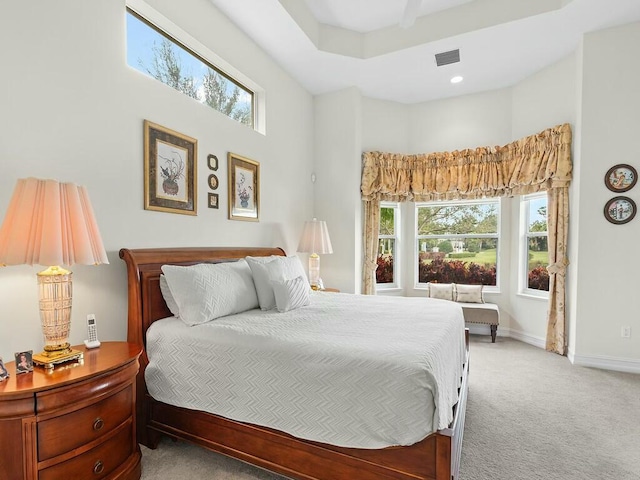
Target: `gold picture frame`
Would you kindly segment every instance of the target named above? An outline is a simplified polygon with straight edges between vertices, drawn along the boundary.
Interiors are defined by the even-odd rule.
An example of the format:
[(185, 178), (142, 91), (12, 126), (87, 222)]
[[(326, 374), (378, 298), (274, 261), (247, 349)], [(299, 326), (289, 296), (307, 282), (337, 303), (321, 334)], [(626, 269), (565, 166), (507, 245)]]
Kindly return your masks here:
[(230, 220), (255, 221), (259, 221), (260, 182), (259, 181), (259, 162), (228, 152), (228, 215)]
[(197, 216), (197, 140), (193, 138), (146, 120), (144, 124), (144, 209)]

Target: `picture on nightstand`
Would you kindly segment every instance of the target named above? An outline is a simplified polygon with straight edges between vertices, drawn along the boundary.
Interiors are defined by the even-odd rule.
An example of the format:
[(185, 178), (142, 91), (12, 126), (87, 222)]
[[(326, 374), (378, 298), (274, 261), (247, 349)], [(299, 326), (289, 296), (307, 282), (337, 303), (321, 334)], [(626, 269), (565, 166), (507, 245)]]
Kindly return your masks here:
[(15, 360), (16, 374), (28, 373), (33, 371), (32, 350), (27, 351), (15, 353)]
[(9, 377), (9, 373), (6, 368), (3, 362), (2, 357), (0, 357), (0, 383)]

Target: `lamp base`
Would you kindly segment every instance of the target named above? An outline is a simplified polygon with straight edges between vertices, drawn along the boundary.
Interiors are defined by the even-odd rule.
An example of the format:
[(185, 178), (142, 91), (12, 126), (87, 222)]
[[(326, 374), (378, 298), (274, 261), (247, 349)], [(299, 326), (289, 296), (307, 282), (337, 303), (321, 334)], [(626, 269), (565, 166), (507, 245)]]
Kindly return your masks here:
[(34, 354), (32, 358), (35, 365), (43, 366), (46, 370), (52, 370), (56, 365), (76, 360), (83, 360), (83, 352), (70, 348), (66, 348), (66, 349), (54, 351), (44, 351), (38, 354)]

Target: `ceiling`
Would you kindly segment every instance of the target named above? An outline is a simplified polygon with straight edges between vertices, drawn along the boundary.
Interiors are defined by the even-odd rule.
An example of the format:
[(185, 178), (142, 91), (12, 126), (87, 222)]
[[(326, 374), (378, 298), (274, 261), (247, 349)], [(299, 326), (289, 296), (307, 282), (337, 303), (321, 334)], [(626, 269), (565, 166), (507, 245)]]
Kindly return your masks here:
[[(355, 86), (366, 96), (405, 103), (415, 103), (511, 86), (576, 50), (584, 33), (640, 20), (640, 0), (209, 0), (312, 94), (320, 94)], [(460, 49), (460, 63), (436, 67), (434, 54), (455, 49)], [(455, 74), (465, 77), (461, 83), (453, 84), (449, 81)], [(408, 15), (410, 27), (399, 25)], [(415, 7), (414, 13), (405, 9)]]

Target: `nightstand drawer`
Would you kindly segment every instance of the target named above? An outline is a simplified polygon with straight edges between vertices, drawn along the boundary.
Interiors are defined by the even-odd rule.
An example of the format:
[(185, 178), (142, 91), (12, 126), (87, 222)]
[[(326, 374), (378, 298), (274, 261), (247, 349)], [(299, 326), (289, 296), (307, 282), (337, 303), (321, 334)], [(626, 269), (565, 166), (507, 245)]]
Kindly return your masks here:
[(37, 480), (98, 480), (106, 477), (118, 467), (122, 465), (133, 452), (132, 431), (133, 426), (132, 422), (127, 422), (112, 438), (79, 456), (40, 471)]
[(132, 385), (123, 390), (101, 401), (76, 411), (38, 423), (38, 460), (43, 461), (74, 449), (107, 434), (127, 419), (132, 416), (133, 394)]

